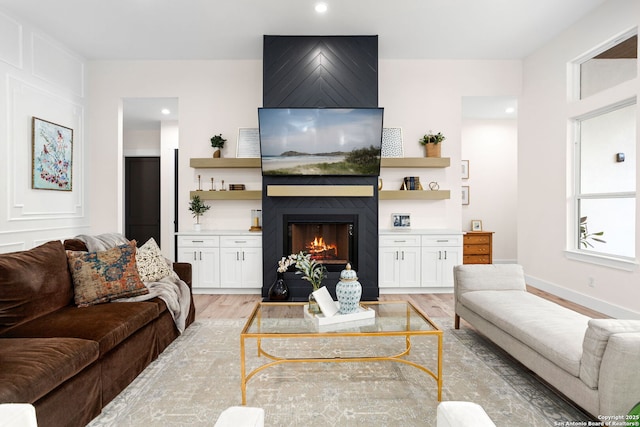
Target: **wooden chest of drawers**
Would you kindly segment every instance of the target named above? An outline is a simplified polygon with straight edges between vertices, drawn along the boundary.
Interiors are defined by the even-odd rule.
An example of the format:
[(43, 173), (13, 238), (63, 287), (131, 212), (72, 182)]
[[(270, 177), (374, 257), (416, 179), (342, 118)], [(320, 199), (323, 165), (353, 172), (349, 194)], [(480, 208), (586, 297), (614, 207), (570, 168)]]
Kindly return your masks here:
[(463, 264), (492, 264), (492, 238), (493, 232), (486, 232), (467, 232), (463, 238)]

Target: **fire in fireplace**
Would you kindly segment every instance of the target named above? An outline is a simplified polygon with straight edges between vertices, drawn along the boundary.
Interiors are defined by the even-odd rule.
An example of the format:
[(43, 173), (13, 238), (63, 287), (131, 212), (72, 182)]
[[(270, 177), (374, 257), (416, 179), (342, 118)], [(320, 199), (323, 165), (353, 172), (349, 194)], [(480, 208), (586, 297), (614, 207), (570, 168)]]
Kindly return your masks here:
[(320, 222), (316, 220), (307, 220), (295, 219), (287, 222), (287, 236), (289, 253), (296, 253), (302, 251), (311, 255), (312, 259), (322, 263), (331, 271), (335, 268), (343, 268), (348, 262), (355, 263), (355, 255), (354, 224), (353, 220), (345, 221), (338, 218), (332, 221)]

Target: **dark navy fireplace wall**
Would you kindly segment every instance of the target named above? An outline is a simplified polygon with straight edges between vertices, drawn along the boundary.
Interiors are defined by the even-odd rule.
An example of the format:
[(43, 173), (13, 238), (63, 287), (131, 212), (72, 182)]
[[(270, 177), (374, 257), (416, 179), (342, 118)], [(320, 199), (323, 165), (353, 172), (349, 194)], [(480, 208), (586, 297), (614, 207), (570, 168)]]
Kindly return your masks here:
[[(288, 256), (285, 239), (286, 233), (284, 215), (316, 215), (321, 219), (323, 215), (331, 216), (338, 215), (353, 215), (357, 217), (357, 272), (359, 280), (363, 287), (363, 300), (375, 300), (379, 297), (378, 280), (378, 197), (376, 177), (273, 177), (263, 176), (263, 202), (262, 206), (263, 222), (263, 284), (262, 295), (266, 300), (269, 288), (277, 276), (277, 265), (282, 256)], [(267, 197), (266, 190), (268, 185), (368, 185), (374, 188), (374, 197)], [(306, 300), (312, 289), (310, 283), (303, 280), (292, 271), (284, 275), (293, 300)], [(328, 276), (323, 283), (335, 299), (335, 286), (339, 280), (340, 271), (329, 271)]]

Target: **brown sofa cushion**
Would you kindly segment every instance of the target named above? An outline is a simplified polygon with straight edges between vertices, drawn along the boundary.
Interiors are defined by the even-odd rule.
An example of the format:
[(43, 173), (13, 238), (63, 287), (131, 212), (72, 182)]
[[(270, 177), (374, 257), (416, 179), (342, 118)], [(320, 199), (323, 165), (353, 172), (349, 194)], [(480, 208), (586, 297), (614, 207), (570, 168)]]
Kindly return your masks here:
[(67, 251), (68, 262), (73, 280), (75, 303), (80, 307), (98, 304), (125, 297), (132, 297), (147, 294), (149, 291), (139, 277), (136, 264), (136, 241), (131, 242), (104, 251), (88, 252)]
[(15, 338), (20, 337), (70, 337), (96, 341), (99, 345), (100, 357), (118, 345), (145, 325), (158, 317), (159, 313), (157, 304), (152, 302), (114, 302), (81, 308), (70, 306), (23, 324), (7, 332), (3, 337)]
[(30, 250), (10, 253), (0, 254), (0, 333), (24, 322), (46, 314), (68, 305), (72, 302), (73, 294), (71, 279), (67, 264), (67, 257), (61, 241), (51, 241)]
[(98, 343), (91, 341), (72, 338), (44, 338), (40, 339), (26, 338), (8, 338), (0, 340), (0, 395), (0, 402), (20, 402), (33, 403), (71, 378), (98, 359)]

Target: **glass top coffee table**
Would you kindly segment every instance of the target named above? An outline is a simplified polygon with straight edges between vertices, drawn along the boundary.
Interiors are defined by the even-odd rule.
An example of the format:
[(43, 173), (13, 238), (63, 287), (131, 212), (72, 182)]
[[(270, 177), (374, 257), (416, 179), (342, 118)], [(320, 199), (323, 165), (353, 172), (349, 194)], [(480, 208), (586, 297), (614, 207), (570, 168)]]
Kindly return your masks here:
[[(312, 319), (305, 315), (305, 303), (271, 303), (261, 302), (256, 304), (241, 333), (240, 339), (241, 355), (241, 380), (242, 404), (246, 406), (246, 392), (247, 382), (259, 372), (269, 367), (284, 363), (317, 362), (344, 362), (391, 361), (410, 365), (423, 371), (435, 379), (437, 386), (437, 399), (441, 402), (442, 384), (442, 369), (443, 331), (425, 314), (408, 301), (361, 302), (362, 309), (375, 310), (375, 318), (322, 326), (318, 326)], [(404, 338), (402, 347), (388, 354), (340, 355), (308, 355), (288, 354), (276, 355), (263, 349), (262, 340), (315, 339), (319, 338), (349, 340), (361, 340), (367, 337), (399, 337)], [(405, 358), (411, 351), (411, 336), (434, 336), (437, 340), (437, 367), (435, 372), (422, 364)], [(247, 373), (246, 360), (246, 344), (249, 339), (257, 339), (257, 357), (263, 356), (271, 360), (267, 363), (259, 366)], [(384, 350), (385, 346), (373, 346), (374, 348)], [(360, 342), (354, 341), (352, 346), (358, 346)]]

